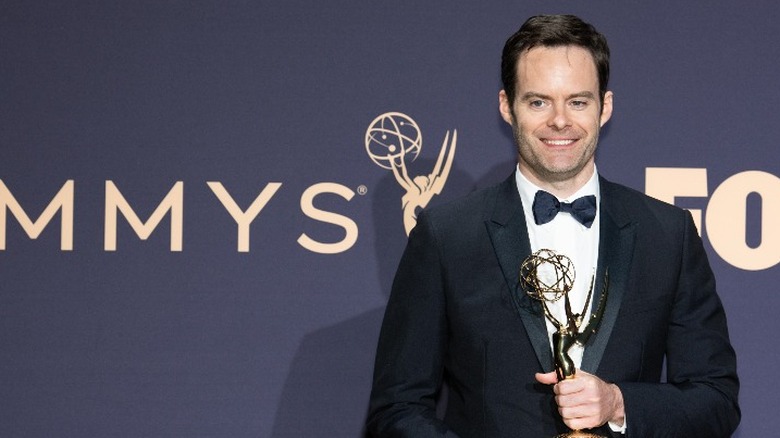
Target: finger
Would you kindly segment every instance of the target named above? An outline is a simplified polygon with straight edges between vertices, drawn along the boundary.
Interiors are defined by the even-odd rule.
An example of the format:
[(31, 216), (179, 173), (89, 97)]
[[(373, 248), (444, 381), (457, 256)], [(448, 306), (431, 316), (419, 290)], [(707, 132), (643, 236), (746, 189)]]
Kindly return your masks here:
[(593, 374), (587, 372), (579, 368), (576, 368), (576, 376), (593, 376)]
[(558, 393), (568, 395), (586, 391), (598, 386), (598, 383), (602, 381), (594, 375), (578, 369), (573, 378), (562, 380), (558, 386)]
[(562, 395), (573, 395), (581, 392), (585, 389), (587, 385), (586, 378), (575, 377), (577, 378), (566, 379), (558, 383), (556, 387), (556, 393)]
[(559, 408), (559, 412), (565, 425), (573, 429), (583, 429), (598, 426), (598, 418), (599, 417), (587, 414), (588, 409), (584, 409), (581, 407), (577, 407), (573, 408)]
[(555, 371), (547, 373), (536, 373), (535, 376), (537, 382), (548, 385), (553, 385), (559, 382), (558, 381)]
[(595, 418), (589, 417), (581, 418), (570, 419), (564, 420), (564, 424), (571, 429), (578, 430), (594, 428), (600, 426)]

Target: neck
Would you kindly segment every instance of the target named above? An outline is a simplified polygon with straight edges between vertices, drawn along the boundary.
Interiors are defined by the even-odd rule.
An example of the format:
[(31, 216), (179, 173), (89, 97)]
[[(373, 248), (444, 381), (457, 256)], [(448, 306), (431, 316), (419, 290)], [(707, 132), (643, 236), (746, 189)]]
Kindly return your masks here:
[(532, 183), (544, 190), (549, 192), (560, 199), (566, 199), (578, 191), (588, 182), (595, 172), (595, 167), (592, 163), (581, 170), (575, 175), (568, 177), (555, 178), (555, 175), (550, 177), (539, 175), (527, 166), (520, 162), (519, 167), (520, 172)]

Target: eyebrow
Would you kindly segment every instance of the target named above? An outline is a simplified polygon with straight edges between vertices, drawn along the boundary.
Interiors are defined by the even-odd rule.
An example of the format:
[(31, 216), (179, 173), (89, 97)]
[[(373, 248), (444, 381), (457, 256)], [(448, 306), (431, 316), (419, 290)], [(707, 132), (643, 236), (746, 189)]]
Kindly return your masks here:
[[(552, 97), (547, 95), (535, 92), (528, 92), (523, 94), (520, 98), (521, 101), (527, 101), (536, 98), (547, 100), (552, 100)], [(595, 100), (595, 96), (592, 92), (588, 91), (583, 91), (581, 92), (575, 93), (568, 96), (566, 100), (569, 100), (575, 98), (586, 98)]]

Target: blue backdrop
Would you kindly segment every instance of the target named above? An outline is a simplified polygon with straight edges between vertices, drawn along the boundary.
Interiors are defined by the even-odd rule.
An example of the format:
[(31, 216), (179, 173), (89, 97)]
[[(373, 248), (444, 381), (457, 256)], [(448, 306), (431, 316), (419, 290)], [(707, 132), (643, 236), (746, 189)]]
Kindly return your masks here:
[[(777, 409), (776, 380), (780, 269), (780, 153), (775, 145), (780, 133), (776, 105), (780, 100), (779, 4), (769, 1), (738, 2), (498, 1), (489, 2), (207, 1), (58, 2), (4, 0), (0, 12), (0, 436), (359, 437), (365, 415), (377, 334), (392, 277), (405, 242), (402, 180), (371, 159), (366, 136), (377, 117), (395, 112), (416, 123), (421, 141), (410, 138), (403, 166), (410, 179), (436, 173), (438, 156), (454, 158), (429, 206), (444, 202), (509, 176), (514, 160), (511, 132), (498, 115), (499, 66), (502, 43), (530, 14), (567, 12), (583, 16), (608, 37), (612, 51), (613, 118), (602, 133), (597, 164), (602, 175), (695, 211), (728, 315), (742, 382), (743, 421), (737, 437), (772, 436)], [(455, 146), (441, 153), (446, 137)]]

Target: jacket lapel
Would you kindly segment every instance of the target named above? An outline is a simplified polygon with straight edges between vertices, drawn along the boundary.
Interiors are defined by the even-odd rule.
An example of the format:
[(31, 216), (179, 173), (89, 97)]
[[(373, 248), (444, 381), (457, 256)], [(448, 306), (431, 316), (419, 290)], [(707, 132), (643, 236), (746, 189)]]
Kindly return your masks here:
[(526, 295), (518, 285), (520, 267), (523, 261), (531, 252), (525, 217), (513, 173), (499, 188), (493, 214), (486, 222), (487, 230), (513, 302), (531, 342), (543, 370), (553, 370), (552, 354), (543, 314), (539, 303)]
[[(606, 280), (608, 283), (608, 299), (602, 320), (595, 334), (590, 340), (585, 349), (581, 368), (591, 373), (596, 373), (602, 358), (624, 297), (634, 249), (635, 233), (635, 224), (630, 220), (623, 207), (614, 195), (612, 183), (600, 177), (601, 197), (600, 203), (601, 215), (601, 227), (600, 232), (598, 272), (594, 293), (594, 297), (599, 297)], [(593, 306), (597, 305), (596, 298)]]
[[(493, 214), (485, 223), (513, 302), (543, 370), (553, 370), (552, 354), (543, 313), (540, 304), (526, 295), (518, 286), (519, 268), (523, 261), (531, 252), (526, 222), (513, 173), (499, 188)], [(597, 298), (607, 280), (608, 299), (602, 320), (595, 335), (591, 337), (585, 349), (581, 369), (593, 373), (597, 371), (616, 320), (624, 297), (634, 249), (635, 226), (614, 194), (614, 185), (600, 177), (601, 193), (600, 207), (601, 221), (598, 270), (594, 294)], [(599, 304), (594, 299), (594, 307)]]

